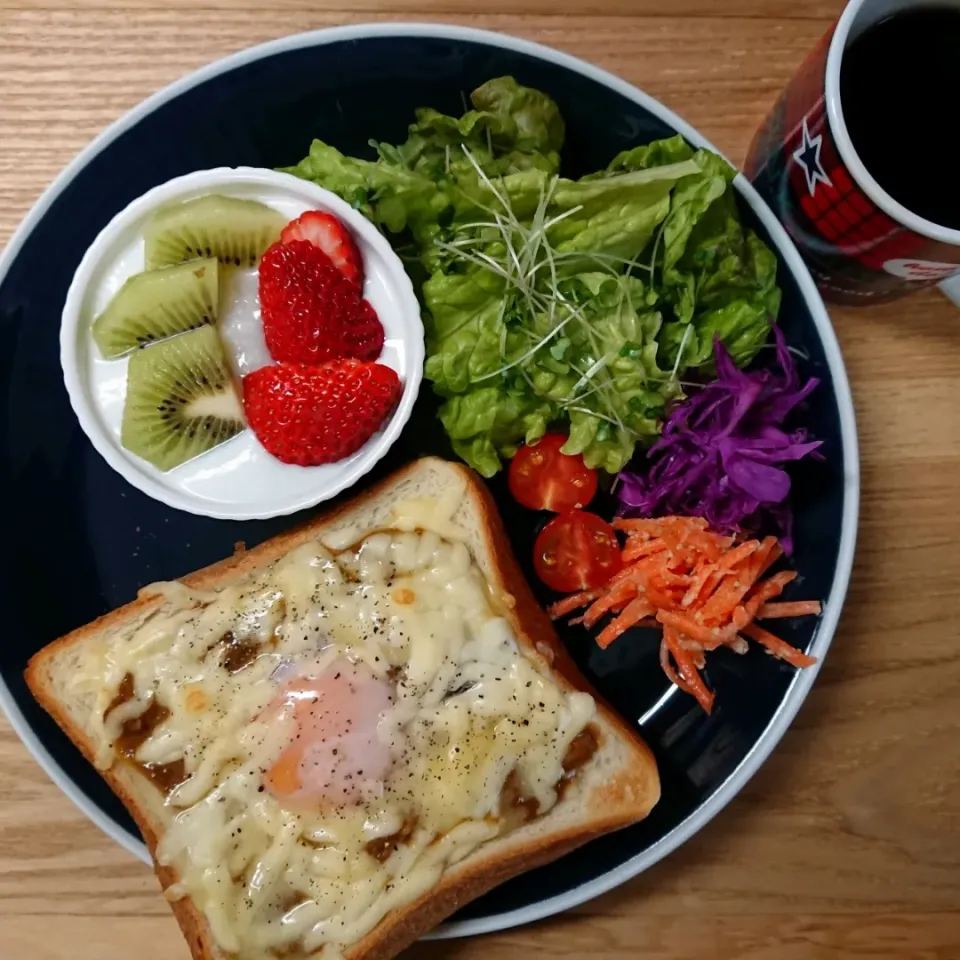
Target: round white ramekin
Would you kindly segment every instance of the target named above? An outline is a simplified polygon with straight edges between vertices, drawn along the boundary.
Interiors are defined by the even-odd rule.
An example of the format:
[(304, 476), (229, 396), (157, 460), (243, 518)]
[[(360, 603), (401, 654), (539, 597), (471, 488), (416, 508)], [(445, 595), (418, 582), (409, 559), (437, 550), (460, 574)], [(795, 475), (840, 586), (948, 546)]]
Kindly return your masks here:
[[(331, 192), (290, 175), (258, 168), (221, 168), (187, 174), (151, 189), (114, 217), (88, 249), (75, 274), (63, 309), (60, 341), (62, 370), (72, 406), (89, 440), (108, 463), (134, 487), (169, 506), (200, 515), (226, 519), (258, 519), (289, 514), (327, 500), (353, 485), (381, 459), (397, 438), (411, 414), (421, 382), (424, 358), (424, 334), (417, 297), (401, 262), (384, 237), (365, 217)], [(379, 361), (395, 369), (403, 382), (401, 401), (385, 426), (356, 453), (340, 462), (313, 467), (284, 464), (267, 453), (250, 430), (165, 473), (121, 446), (120, 429), (126, 385), (127, 357), (106, 361), (99, 354), (91, 333), (92, 322), (127, 278), (143, 269), (143, 230), (150, 216), (161, 206), (213, 193), (259, 200), (293, 219), (308, 209), (325, 210), (345, 223), (359, 246), (365, 269), (364, 295), (376, 309), (385, 330), (385, 346)], [(233, 292), (234, 300), (255, 299), (255, 277), (247, 276)], [(253, 367), (234, 351), (234, 361), (244, 373)], [(226, 315), (218, 321), (222, 328), (231, 324)], [(259, 309), (255, 308), (255, 322), (259, 324)]]

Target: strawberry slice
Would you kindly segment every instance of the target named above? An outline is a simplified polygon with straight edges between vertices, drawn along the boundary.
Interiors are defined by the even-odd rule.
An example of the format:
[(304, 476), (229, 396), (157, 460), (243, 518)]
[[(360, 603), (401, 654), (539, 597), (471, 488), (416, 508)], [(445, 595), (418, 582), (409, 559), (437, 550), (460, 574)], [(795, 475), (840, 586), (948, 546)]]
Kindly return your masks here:
[(373, 436), (396, 407), (402, 392), (402, 385), (395, 371), (384, 365), (343, 358), (315, 366), (291, 363), (266, 366), (247, 375), (243, 381), (243, 400), (248, 422), (260, 442), (271, 455), (286, 463), (310, 466), (336, 462), (354, 453)]
[(379, 356), (383, 341), (383, 330), (375, 312), (360, 296), (358, 288), (345, 279), (322, 250), (306, 241), (273, 244), (262, 257), (259, 270), (259, 289), (263, 329), (267, 346), (273, 359), (280, 362), (320, 363), (338, 356), (356, 356), (365, 360), (374, 360)]
[(324, 252), (333, 262), (342, 275), (359, 289), (363, 287), (363, 268), (361, 255), (357, 246), (347, 229), (339, 220), (330, 214), (318, 211), (308, 211), (288, 225), (281, 231), (280, 242), (285, 244), (297, 241), (309, 242)]
[(380, 356), (384, 342), (384, 330), (375, 310), (368, 301), (362, 299), (358, 312), (347, 325), (344, 334), (347, 355), (363, 360), (374, 361)]

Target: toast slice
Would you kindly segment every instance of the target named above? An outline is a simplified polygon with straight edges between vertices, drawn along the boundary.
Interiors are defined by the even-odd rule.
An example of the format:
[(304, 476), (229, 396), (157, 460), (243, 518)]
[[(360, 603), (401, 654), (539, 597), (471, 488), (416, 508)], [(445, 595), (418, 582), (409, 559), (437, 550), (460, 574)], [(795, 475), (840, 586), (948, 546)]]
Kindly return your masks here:
[[(388, 960), (468, 902), (509, 878), (554, 860), (594, 838), (644, 819), (659, 798), (660, 787), (655, 761), (647, 745), (599, 700), (592, 724), (597, 743), (595, 753), (549, 811), (487, 841), (458, 862), (446, 865), (438, 880), (406, 904), (389, 911), (368, 934), (340, 947), (295, 955), (321, 958), (345, 956), (349, 960)], [(499, 597), (498, 612), (508, 620), (520, 651), (565, 690), (589, 690), (527, 585), (512, 554), (493, 501), (484, 484), (467, 468), (429, 457), (413, 463), (347, 503), (291, 531), (180, 580), (190, 590), (217, 591), (264, 570), (300, 546), (318, 540), (329, 545), (356, 542), (358, 534), (388, 526), (396, 504), (414, 499), (457, 503), (451, 519), (460, 531), (493, 596)], [(48, 645), (31, 659), (25, 677), (34, 695), (92, 764), (99, 758), (102, 774), (134, 818), (155, 860), (157, 875), (165, 891), (181, 879), (175, 868), (156, 863), (157, 848), (175, 815), (160, 788), (135, 765), (116, 761), (106, 767), (102, 756), (113, 748), (102, 737), (94, 689), (73, 682), (88, 650), (134, 628), (178, 602), (176, 591), (143, 588), (138, 599)], [(221, 949), (203, 910), (187, 895), (171, 903), (195, 960), (225, 960), (231, 955)], [(267, 950), (261, 955), (267, 960), (280, 955)]]

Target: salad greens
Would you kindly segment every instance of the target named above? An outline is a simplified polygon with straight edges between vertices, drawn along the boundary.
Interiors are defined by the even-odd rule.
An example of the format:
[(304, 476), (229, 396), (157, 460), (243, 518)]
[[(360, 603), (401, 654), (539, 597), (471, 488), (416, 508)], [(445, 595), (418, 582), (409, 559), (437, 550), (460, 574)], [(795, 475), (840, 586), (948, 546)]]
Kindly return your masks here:
[(426, 375), (443, 401), (438, 413), (458, 455), (487, 477), (496, 473), (522, 442), (536, 440), (557, 423), (570, 430), (566, 453), (583, 453), (586, 465), (616, 472), (628, 463), (638, 442), (646, 445), (659, 434), (667, 402), (682, 395), (681, 380), (686, 371), (712, 364), (714, 338), (721, 340), (738, 366), (748, 363), (767, 338), (779, 306), (775, 255), (739, 220), (732, 183), (735, 172), (719, 155), (691, 148), (680, 135), (622, 152), (605, 169), (573, 181), (559, 175), (565, 125), (556, 104), (544, 94), (504, 77), (487, 82), (471, 94), (472, 109), (459, 118), (420, 108), (403, 145), (375, 143), (376, 159), (354, 159), (317, 140), (291, 173), (335, 191), (390, 234), (421, 290), (427, 339)]

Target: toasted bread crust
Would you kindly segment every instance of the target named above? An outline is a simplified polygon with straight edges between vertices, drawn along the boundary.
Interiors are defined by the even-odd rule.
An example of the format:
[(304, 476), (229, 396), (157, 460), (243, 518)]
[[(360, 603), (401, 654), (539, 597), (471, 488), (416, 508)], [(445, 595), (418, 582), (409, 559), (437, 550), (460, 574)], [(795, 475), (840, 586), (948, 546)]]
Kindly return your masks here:
[[(163, 891), (178, 880), (175, 870), (158, 864), (155, 856), (159, 838), (150, 819), (127, 783), (124, 774), (149, 782), (129, 767), (117, 763), (107, 770), (97, 768), (100, 774), (120, 800), (136, 824), (153, 859), (154, 869)], [(31, 658), (26, 673), (26, 679), (31, 691), (40, 704), (53, 718), (91, 765), (95, 765), (95, 745), (64, 711), (56, 698), (52, 696), (42, 675), (44, 652), (50, 649), (52, 644)], [(189, 900), (181, 899), (170, 905), (191, 951), (193, 960), (216, 960), (219, 956), (203, 916)], [(54, 642), (62, 645), (72, 634)]]
[[(467, 467), (435, 461), (457, 472), (466, 482), (468, 495), (475, 498), (482, 521), (482, 534), (492, 558), (492, 587), (508, 599), (508, 609), (503, 610), (522, 646), (549, 665), (564, 685), (593, 693), (600, 716), (636, 753), (633, 767), (602, 786), (603, 799), (588, 821), (533, 839), (498, 856), (470, 858), (448, 871), (437, 885), (412, 903), (387, 915), (373, 931), (345, 951), (346, 960), (388, 960), (465, 904), (512, 877), (556, 859), (596, 837), (642, 819), (659, 799), (659, 781), (653, 756), (649, 748), (591, 688), (556, 635), (551, 622), (534, 597), (514, 557), (493, 500), (485, 485)], [(264, 568), (319, 534), (346, 514), (357, 512), (434, 458), (414, 462), (341, 505), (250, 550), (240, 549), (231, 557), (180, 578), (187, 586), (207, 590)], [(24, 676), (35, 698), (93, 765), (96, 746), (68, 713), (51, 688), (45, 670), (50, 661), (62, 649), (139, 618), (164, 604), (164, 598), (141, 591), (142, 596), (49, 644), (30, 659)], [(156, 864), (157, 828), (135, 791), (157, 788), (132, 766), (116, 762), (110, 769), (99, 771), (134, 819), (154, 860), (155, 871), (164, 891), (179, 879), (174, 869)], [(205, 918), (188, 897), (170, 903), (195, 960), (220, 960), (224, 956), (217, 948)]]

